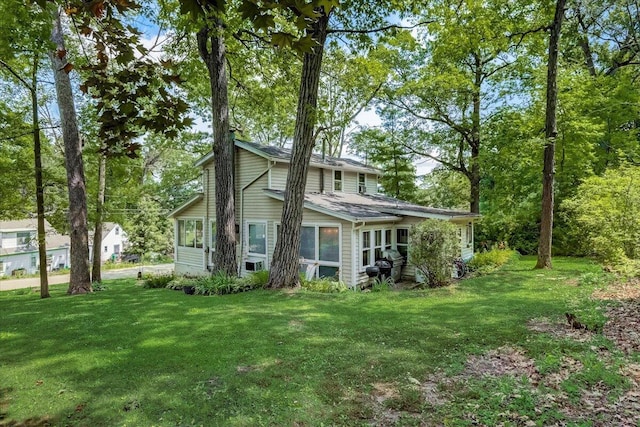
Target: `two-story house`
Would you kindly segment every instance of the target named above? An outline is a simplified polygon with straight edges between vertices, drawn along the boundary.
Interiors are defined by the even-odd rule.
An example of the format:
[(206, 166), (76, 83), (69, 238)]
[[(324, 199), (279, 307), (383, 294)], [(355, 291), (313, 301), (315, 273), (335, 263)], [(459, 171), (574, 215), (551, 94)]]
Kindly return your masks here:
[[(128, 244), (127, 234), (118, 223), (106, 222), (102, 224), (102, 235), (101, 262), (103, 263), (110, 260), (113, 261), (119, 260), (122, 253)], [(90, 229), (89, 236), (89, 250), (90, 258), (92, 261), (93, 253), (93, 243), (94, 231)]]
[[(0, 276), (11, 276), (19, 272), (27, 274), (34, 274), (38, 272), (40, 263), (37, 235), (37, 219), (26, 219), (24, 220), (0, 221)], [(47, 268), (50, 271), (69, 267), (70, 240), (68, 236), (57, 233), (49, 223), (45, 221)]]
[[(404, 256), (412, 249), (408, 245), (409, 227), (429, 217), (450, 221), (458, 225), (460, 240), (460, 255), (466, 259), (473, 257), (473, 225), (478, 216), (467, 212), (432, 208), (416, 205), (377, 193), (379, 170), (350, 159), (339, 159), (312, 155), (305, 192), (300, 258), (302, 263), (315, 266), (314, 275), (318, 277), (336, 277), (354, 288), (367, 282), (366, 268), (382, 257), (385, 250), (394, 248)], [(262, 269), (269, 269), (279, 226), (291, 152), (286, 149), (235, 140), (235, 177), (236, 225), (238, 244), (239, 275)], [(203, 193), (198, 194), (170, 214), (175, 222), (175, 272), (181, 274), (204, 274), (211, 269), (215, 244), (215, 197), (213, 152), (196, 161), (196, 166), (203, 168)], [(402, 269), (403, 276), (415, 279), (415, 269), (409, 264)]]

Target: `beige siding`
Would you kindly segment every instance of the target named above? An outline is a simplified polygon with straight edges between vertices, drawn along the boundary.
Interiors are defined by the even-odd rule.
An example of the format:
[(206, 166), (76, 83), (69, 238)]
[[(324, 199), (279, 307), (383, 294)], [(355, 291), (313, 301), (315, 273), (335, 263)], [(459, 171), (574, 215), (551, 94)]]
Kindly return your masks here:
[(343, 192), (350, 193), (358, 193), (358, 172), (343, 171)]
[(270, 173), (271, 177), (271, 183), (270, 188), (273, 189), (284, 190), (286, 187), (286, 182), (288, 171), (288, 164), (284, 163), (277, 163), (272, 169)]
[(176, 246), (176, 270), (178, 265), (190, 267), (193, 271), (205, 271), (204, 260), (204, 248), (189, 248)]

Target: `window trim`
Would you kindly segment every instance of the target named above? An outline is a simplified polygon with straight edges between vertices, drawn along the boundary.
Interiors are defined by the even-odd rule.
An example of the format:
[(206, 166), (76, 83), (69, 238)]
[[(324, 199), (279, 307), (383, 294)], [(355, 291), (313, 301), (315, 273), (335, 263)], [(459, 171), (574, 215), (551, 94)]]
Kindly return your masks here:
[[(344, 191), (344, 174), (342, 170), (336, 169), (337, 170), (333, 170), (333, 191), (336, 192), (340, 192)], [(335, 175), (339, 173), (340, 174), (340, 178), (338, 179)], [(339, 182), (339, 186), (335, 185)]]
[[(338, 271), (338, 279), (342, 281), (343, 273), (343, 268), (342, 264), (343, 256), (343, 241), (342, 224), (333, 222), (302, 222), (301, 227), (314, 227), (314, 259), (299, 257), (299, 260), (306, 263), (311, 263), (318, 264), (315, 273), (315, 277), (319, 278), (319, 271), (321, 266), (328, 267), (337, 267)], [(327, 261), (318, 259), (320, 258), (319, 228), (338, 228), (338, 261)], [(278, 228), (282, 225), (279, 221), (275, 223), (274, 231), (275, 239), (277, 239)]]
[[(199, 249), (203, 249), (204, 235), (204, 222), (203, 218), (199, 217), (184, 217), (186, 218), (176, 219), (176, 240), (175, 244), (176, 248)], [(194, 232), (193, 244), (187, 246), (187, 222), (193, 221), (193, 234)], [(197, 234), (198, 228), (197, 223), (201, 223), (200, 224), (201, 235), (199, 239)], [(181, 233), (181, 222), (183, 225), (182, 229), (185, 233)], [(198, 240), (200, 241), (198, 246)]]
[[(268, 224), (266, 220), (246, 220), (246, 237), (245, 241), (247, 250), (247, 255), (252, 257), (256, 257), (263, 258), (266, 260), (269, 249), (268, 232)], [(257, 225), (264, 225), (264, 241), (265, 253), (256, 253), (250, 251), (250, 225)]]
[[(403, 226), (399, 227), (395, 227), (394, 239), (395, 239), (394, 243), (395, 247), (394, 248), (400, 252), (399, 247), (405, 247), (406, 249), (406, 255), (405, 255), (408, 259), (409, 253), (409, 233), (410, 227), (408, 226)], [(406, 230), (407, 238), (407, 242), (405, 243), (399, 243), (398, 240), (398, 231), (400, 231), (401, 230)]]
[[(358, 187), (358, 193), (367, 193), (367, 180), (366, 173), (360, 172), (358, 174), (358, 183), (357, 181)], [(361, 181), (360, 177), (361, 178), (363, 179)]]
[[(367, 267), (375, 265), (376, 259), (376, 250), (380, 250), (380, 253), (387, 249), (394, 249), (393, 230), (395, 229), (392, 227), (379, 226), (377, 227), (373, 226), (360, 231), (359, 252), (359, 272), (365, 272)], [(369, 233), (369, 246), (364, 248), (364, 237), (365, 233)], [(364, 259), (364, 252), (369, 251), (369, 264), (366, 265), (363, 263)], [(380, 244), (377, 244), (376, 239), (376, 235), (379, 231), (380, 235)], [(387, 231), (391, 231), (391, 236), (387, 236)], [(387, 237), (391, 237), (390, 241), (387, 242)]]

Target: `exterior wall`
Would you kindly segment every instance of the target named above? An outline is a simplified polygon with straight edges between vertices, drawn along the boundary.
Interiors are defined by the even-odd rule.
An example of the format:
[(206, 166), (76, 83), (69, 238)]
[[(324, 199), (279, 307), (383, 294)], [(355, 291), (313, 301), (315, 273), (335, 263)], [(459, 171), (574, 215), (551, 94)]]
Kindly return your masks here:
[[(2, 261), (2, 270), (0, 270), (0, 276), (11, 276), (13, 270), (25, 268), (25, 274), (37, 274), (39, 271), (39, 254), (37, 250), (23, 252), (7, 255), (0, 256), (0, 261)], [(69, 267), (69, 247), (62, 247), (64, 248), (47, 249), (47, 256), (51, 258), (51, 264), (47, 271), (52, 271)]]
[[(107, 235), (103, 237), (102, 243), (101, 254), (101, 261), (104, 262), (110, 259), (115, 255), (116, 257), (120, 255), (124, 250), (127, 243), (126, 234), (119, 225), (115, 225), (115, 226)], [(107, 247), (107, 251), (104, 250), (105, 246)], [(116, 228), (119, 230), (116, 234)], [(115, 252), (117, 248), (119, 251)], [(92, 251), (90, 253), (92, 256)]]

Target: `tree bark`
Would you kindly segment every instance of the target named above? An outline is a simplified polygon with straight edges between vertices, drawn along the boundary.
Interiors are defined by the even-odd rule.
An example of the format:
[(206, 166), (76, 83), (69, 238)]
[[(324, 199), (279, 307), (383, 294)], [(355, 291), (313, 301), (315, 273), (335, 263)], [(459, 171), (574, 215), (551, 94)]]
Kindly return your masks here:
[(96, 218), (94, 232), (93, 244), (92, 275), (91, 277), (92, 283), (101, 282), (101, 257), (103, 218), (105, 196), (106, 178), (106, 154), (100, 153), (98, 177), (99, 185), (96, 203)]
[(70, 79), (68, 74), (70, 65), (66, 60), (66, 53), (60, 15), (61, 11), (58, 8), (53, 17), (53, 27), (51, 39), (57, 49), (50, 54), (53, 69), (56, 91), (65, 150), (65, 165), (67, 173), (67, 178), (69, 198), (69, 210), (68, 217), (70, 225), (70, 238), (71, 242), (70, 255), (70, 261), (71, 267), (68, 294), (78, 294), (92, 292), (89, 267), (87, 216), (86, 187), (81, 143), (79, 135), (74, 102)]
[(470, 166), (471, 170), (470, 177), (470, 211), (476, 214), (480, 214), (480, 169), (479, 156), (481, 140), (480, 132), (481, 90), (483, 75), (483, 64), (480, 55), (474, 53), (475, 62), (474, 91), (472, 97), (473, 108), (472, 113), (472, 118), (471, 139), (470, 143), (471, 153)]
[(41, 298), (50, 298), (48, 279), (46, 245), (45, 214), (44, 211), (44, 189), (42, 171), (41, 142), (40, 137), (39, 119), (37, 89), (37, 82), (38, 60), (37, 55), (34, 59), (32, 75), (32, 80), (30, 89), (32, 105), (32, 118), (34, 149), (35, 172), (36, 192), (37, 220), (37, 234), (39, 258), (40, 294)]
[(314, 144), (313, 131), (317, 119), (316, 114), (318, 95), (318, 87), (325, 41), (326, 39), (329, 16), (322, 10), (321, 15), (314, 24), (312, 37), (317, 44), (311, 53), (304, 54), (291, 161), (289, 166), (280, 227), (271, 265), (268, 287), (274, 288), (291, 287), (299, 286), (299, 259), (301, 226), (302, 221), (304, 197), (308, 168)]
[(552, 242), (554, 195), (555, 151), (555, 143), (557, 135), (556, 109), (557, 103), (557, 74), (559, 42), (566, 0), (557, 0), (554, 20), (550, 32), (547, 81), (545, 133), (546, 141), (544, 152), (543, 181), (542, 208), (540, 235), (536, 268), (552, 269)]
[(216, 245), (213, 262), (214, 266), (212, 272), (221, 271), (230, 276), (237, 275), (236, 240), (235, 224), (234, 159), (234, 141), (230, 134), (227, 88), (228, 84), (226, 69), (226, 50), (222, 22), (217, 18), (211, 27), (207, 26), (201, 29), (197, 35), (199, 52), (208, 69), (211, 89), (212, 120), (214, 137), (213, 148), (214, 158), (216, 222)]

